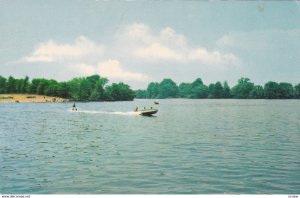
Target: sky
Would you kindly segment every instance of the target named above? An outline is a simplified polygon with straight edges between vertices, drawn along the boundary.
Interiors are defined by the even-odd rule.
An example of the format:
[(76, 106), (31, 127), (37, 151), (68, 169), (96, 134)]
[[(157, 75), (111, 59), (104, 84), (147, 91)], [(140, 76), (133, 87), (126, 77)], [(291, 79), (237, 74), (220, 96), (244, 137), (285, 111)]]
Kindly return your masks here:
[(149, 82), (159, 82), (166, 78), (171, 78), (177, 83), (193, 81), (197, 78), (201, 78), (205, 84), (228, 81), (229, 85), (234, 86), (240, 77), (249, 77), (253, 83), (262, 85), (270, 80), (280, 82), (300, 83), (300, 1), (165, 1), (144, 1), (58, 0), (45, 1), (33, 0), (0, 0), (0, 75), (7, 77), (11, 75), (17, 78), (22, 78), (27, 75), (31, 78), (45, 78), (66, 81), (73, 78), (97, 74), (108, 78), (110, 82), (124, 82), (128, 84), (134, 89), (146, 89)]

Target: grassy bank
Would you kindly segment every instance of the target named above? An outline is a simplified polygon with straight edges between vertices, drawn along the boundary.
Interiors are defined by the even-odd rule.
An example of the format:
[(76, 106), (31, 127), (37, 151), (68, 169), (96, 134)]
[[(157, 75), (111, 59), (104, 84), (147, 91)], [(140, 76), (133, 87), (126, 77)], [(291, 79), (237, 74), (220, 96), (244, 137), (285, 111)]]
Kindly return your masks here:
[(57, 97), (53, 97), (41, 95), (27, 94), (0, 94), (0, 102), (17, 102), (15, 103), (22, 102), (66, 102), (69, 100), (67, 99)]

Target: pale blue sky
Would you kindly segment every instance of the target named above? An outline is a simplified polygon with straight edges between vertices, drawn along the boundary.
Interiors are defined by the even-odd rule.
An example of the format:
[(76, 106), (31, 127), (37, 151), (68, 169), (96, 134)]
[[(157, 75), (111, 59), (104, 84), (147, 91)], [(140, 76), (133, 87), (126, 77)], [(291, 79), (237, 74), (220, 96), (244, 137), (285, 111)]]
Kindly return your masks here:
[(31, 78), (39, 77), (52, 78), (59, 80), (68, 80), (74, 77), (88, 75), (96, 73), (108, 77), (111, 82), (123, 81), (129, 84), (134, 88), (145, 88), (150, 81), (160, 81), (164, 78), (171, 78), (177, 82), (190, 82), (200, 76), (207, 85), (212, 82), (228, 80), (230, 85), (234, 85), (240, 77), (248, 77), (257, 84), (263, 84), (269, 80), (290, 82), (294, 84), (300, 82), (300, 3), (296, 1), (247, 1), (243, 2), (191, 1), (92, 1), (85, 0), (69, 1), (42, 1), (0, 0), (0, 75), (20, 77), (27, 75)]

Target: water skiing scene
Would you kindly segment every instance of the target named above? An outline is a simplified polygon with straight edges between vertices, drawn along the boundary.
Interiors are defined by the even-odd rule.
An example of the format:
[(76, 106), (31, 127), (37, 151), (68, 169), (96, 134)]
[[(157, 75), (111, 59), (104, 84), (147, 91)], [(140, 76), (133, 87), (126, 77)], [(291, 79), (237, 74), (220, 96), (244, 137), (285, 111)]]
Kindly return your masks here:
[(30, 1), (2, 0), (0, 6), (0, 194), (45, 194), (49, 195), (82, 194), (211, 194), (300, 195), (300, 1), (104, 1), (100, 0), (82, 1)]

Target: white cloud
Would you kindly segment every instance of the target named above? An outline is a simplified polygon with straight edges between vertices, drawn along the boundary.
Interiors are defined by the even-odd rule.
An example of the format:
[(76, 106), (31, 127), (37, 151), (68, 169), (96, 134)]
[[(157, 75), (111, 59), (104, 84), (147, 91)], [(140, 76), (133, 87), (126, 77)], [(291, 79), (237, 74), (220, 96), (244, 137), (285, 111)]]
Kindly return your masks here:
[(147, 59), (155, 59), (174, 60), (182, 60), (183, 58), (182, 56), (175, 51), (159, 43), (154, 43), (149, 46), (144, 48), (140, 48), (135, 51), (134, 54), (135, 55), (142, 58)]
[(145, 75), (140, 73), (124, 70), (121, 64), (118, 60), (109, 59), (94, 66), (93, 65), (83, 64), (76, 64), (69, 67), (69, 69), (75, 70), (79, 75), (89, 75), (98, 74), (101, 76), (106, 77), (110, 79), (120, 80), (133, 81), (143, 81), (147, 80), (148, 77)]
[[(185, 36), (178, 33), (172, 28), (168, 27), (156, 32), (149, 27), (144, 24), (134, 23), (124, 28), (124, 29), (118, 36), (121, 45), (125, 48), (124, 53), (129, 53), (134, 56), (143, 60), (150, 61), (157, 61), (164, 60), (176, 62), (198, 62), (209, 65), (220, 66), (235, 66), (241, 63), (238, 57), (231, 53), (224, 53), (216, 49), (211, 51), (210, 51), (203, 47), (197, 47), (189, 46), (187, 40)], [(230, 37), (225, 37), (218, 42), (226, 44), (231, 42)]]
[[(80, 36), (70, 43), (60, 43), (53, 40), (49, 40), (38, 44), (32, 53), (21, 58), (21, 63), (45, 63), (46, 67), (50, 67), (56, 65), (60, 65), (62, 70), (68, 72), (68, 76), (88, 75), (97, 74), (104, 76), (110, 79), (130, 81), (145, 82), (150, 79), (146, 74), (150, 75), (161, 71), (159, 67), (155, 67), (155, 65), (161, 65), (160, 61), (169, 61), (174, 68), (181, 70), (184, 65), (192, 65), (198, 68), (207, 69), (209, 65), (211, 69), (227, 68), (230, 66), (236, 66), (240, 64), (240, 60), (232, 53), (223, 53), (227, 50), (220, 51), (219, 49), (209, 50), (202, 46), (193, 46), (189, 44), (187, 38), (170, 27), (166, 27), (158, 30), (141, 23), (134, 23), (121, 29), (116, 36), (113, 42), (103, 45), (95, 42), (84, 36)], [(222, 46), (231, 42), (230, 37), (226, 35), (218, 41)], [(222, 47), (217, 45), (221, 49), (225, 49)]]
[(104, 62), (98, 64), (97, 69), (100, 74), (101, 75), (110, 78), (118, 79), (123, 80), (124, 80), (145, 81), (148, 77), (147, 76), (140, 73), (138, 73), (126, 71), (123, 69), (119, 61), (115, 60), (108, 60)]
[(239, 63), (239, 59), (231, 53), (223, 54), (217, 51), (209, 52), (204, 48), (200, 48), (190, 52), (188, 59), (191, 60), (199, 60), (206, 64), (219, 65), (227, 64), (234, 65), (238, 65)]
[(116, 35), (119, 37), (120, 41), (126, 40), (130, 42), (139, 42), (148, 44), (152, 42), (153, 42), (154, 38), (152, 35), (150, 28), (144, 24), (138, 23), (134, 23), (132, 24), (127, 26), (122, 30), (120, 34)]
[(69, 67), (70, 70), (74, 70), (80, 75), (92, 75), (97, 73), (97, 70), (95, 66), (94, 68), (94, 66), (82, 63), (79, 64), (71, 65)]
[[(142, 73), (132, 72), (128, 70), (125, 70), (118, 60), (111, 59), (104, 56), (104, 47), (92, 41), (85, 37), (80, 36), (72, 43), (67, 43), (61, 44), (51, 40), (39, 44), (31, 55), (21, 58), (22, 62), (32, 63), (36, 62), (53, 63), (60, 64), (67, 69), (70, 73), (74, 73), (77, 75), (87, 75), (98, 74), (102, 76), (108, 77), (110, 79), (124, 80), (137, 81), (145, 81), (148, 77)], [(138, 34), (143, 34), (143, 27), (141, 26), (129, 34), (135, 35)], [(109, 50), (114, 51), (113, 46)]]
[[(187, 38), (183, 35), (178, 33), (173, 29), (169, 27), (164, 28), (159, 31), (152, 29), (146, 25), (141, 23), (134, 23), (123, 28), (118, 34), (114, 45), (110, 46), (107, 52), (114, 56), (122, 56), (128, 59), (135, 57), (139, 59), (139, 61), (160, 61), (162, 60), (182, 63), (195, 62), (199, 62), (207, 65), (218, 66), (235, 66), (241, 63), (238, 57), (237, 57), (232, 53), (224, 53), (216, 49), (214, 50), (208, 50), (203, 47), (196, 47), (188, 45)], [(21, 61), (30, 63), (39, 62), (62, 62), (66, 64), (78, 65), (83, 64), (95, 64), (104, 59), (109, 59), (112, 57), (104, 57), (104, 47), (94, 42), (83, 36), (79, 36), (73, 43), (65, 43), (61, 44), (51, 40), (39, 44), (31, 55), (23, 57)], [(232, 37), (225, 35), (217, 41), (217, 46), (221, 47), (225, 45), (228, 45), (233, 42)]]
[(100, 57), (104, 54), (103, 53), (104, 50), (102, 46), (96, 44), (87, 38), (82, 36), (81, 36), (77, 38), (73, 44), (59, 44), (54, 41), (51, 40), (44, 43), (39, 44), (31, 55), (23, 57), (22, 60), (26, 62), (52, 62), (64, 60), (69, 59), (67, 60), (74, 59), (79, 59), (85, 57)]
[(176, 33), (176, 31), (169, 27), (167, 27), (163, 29), (160, 31), (159, 37), (159, 40), (163, 43), (168, 45), (172, 47), (177, 47), (186, 48), (187, 46), (187, 42), (185, 36), (184, 36), (180, 34)]

